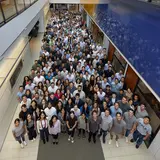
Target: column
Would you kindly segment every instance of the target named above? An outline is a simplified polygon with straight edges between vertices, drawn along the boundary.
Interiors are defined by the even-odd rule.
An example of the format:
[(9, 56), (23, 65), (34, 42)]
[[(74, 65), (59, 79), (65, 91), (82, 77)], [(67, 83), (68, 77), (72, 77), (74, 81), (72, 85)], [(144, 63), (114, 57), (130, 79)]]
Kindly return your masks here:
[(39, 30), (37, 31), (41, 33), (42, 31), (42, 34), (45, 30), (44, 16), (44, 11), (42, 10), (40, 12), (39, 27)]

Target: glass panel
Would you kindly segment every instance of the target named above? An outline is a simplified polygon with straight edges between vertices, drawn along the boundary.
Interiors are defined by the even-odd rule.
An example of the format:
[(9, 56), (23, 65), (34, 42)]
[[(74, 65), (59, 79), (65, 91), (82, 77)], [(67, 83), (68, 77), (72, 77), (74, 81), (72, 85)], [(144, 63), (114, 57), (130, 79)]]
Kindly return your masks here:
[(125, 60), (117, 50), (116, 50), (114, 54), (115, 54), (115, 55), (121, 63), (124, 68), (125, 68), (125, 67), (127, 63)]
[(150, 105), (151, 107), (159, 118), (160, 118), (160, 104), (156, 98), (155, 97), (146, 86), (143, 82), (143, 81), (140, 80), (138, 84), (139, 89), (140, 89), (143, 94), (143, 95)]
[(22, 9), (23, 11), (25, 7), (24, 3), (24, 0), (16, 0), (16, 3), (18, 12), (22, 11)]
[(29, 7), (34, 0), (24, 0), (25, 2), (25, 6), (26, 8)]
[(6, 0), (1, 2), (3, 11), (6, 19), (8, 19), (16, 14), (16, 9), (14, 0)]
[(122, 70), (124, 74), (124, 69), (120, 62), (118, 60), (114, 54), (113, 58), (112, 65), (115, 72), (119, 72), (119, 70)]

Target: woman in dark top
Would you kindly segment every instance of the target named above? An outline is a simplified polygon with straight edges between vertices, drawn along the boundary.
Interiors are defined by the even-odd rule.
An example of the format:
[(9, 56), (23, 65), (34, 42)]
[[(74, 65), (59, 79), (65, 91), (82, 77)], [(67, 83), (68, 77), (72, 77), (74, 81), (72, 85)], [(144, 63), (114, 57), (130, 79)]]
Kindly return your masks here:
[(58, 113), (58, 119), (60, 120), (61, 124), (61, 131), (62, 133), (66, 133), (66, 118), (67, 118), (65, 109), (63, 107), (61, 111), (61, 112)]
[(74, 106), (72, 99), (73, 98), (69, 98), (66, 104), (65, 109), (67, 113), (68, 116), (70, 112), (70, 111)]
[(19, 116), (20, 120), (25, 122), (27, 118), (27, 113), (28, 115), (29, 111), (26, 106), (26, 104), (23, 104), (21, 107), (21, 113), (20, 111)]
[(88, 107), (88, 103), (86, 101), (83, 106), (80, 108), (81, 114), (85, 114), (85, 116), (88, 120), (90, 113), (91, 109), (89, 105)]
[(25, 87), (29, 82), (29, 76), (25, 76), (23, 82), (23, 86), (25, 89)]
[(57, 113), (58, 115), (59, 111), (60, 113), (63, 107), (63, 105), (61, 101), (59, 100), (56, 107)]
[(93, 86), (95, 85), (95, 79), (94, 75), (91, 75), (90, 80), (90, 85)]
[(84, 91), (86, 95), (88, 95), (90, 91), (90, 85), (88, 80), (87, 79), (83, 87), (83, 91)]
[(30, 90), (31, 89), (27, 89), (25, 92), (26, 97), (30, 99), (32, 99), (32, 94)]
[(36, 123), (33, 119), (30, 113), (29, 115), (28, 113), (26, 123), (26, 127), (28, 132), (28, 136), (29, 140), (33, 141), (36, 140), (36, 135), (37, 137), (36, 130)]
[(68, 131), (69, 138), (68, 136), (68, 141), (71, 141), (71, 143), (74, 143), (74, 135), (75, 129), (77, 125), (77, 118), (74, 113), (75, 112), (71, 111), (69, 117), (68, 117), (66, 122)]

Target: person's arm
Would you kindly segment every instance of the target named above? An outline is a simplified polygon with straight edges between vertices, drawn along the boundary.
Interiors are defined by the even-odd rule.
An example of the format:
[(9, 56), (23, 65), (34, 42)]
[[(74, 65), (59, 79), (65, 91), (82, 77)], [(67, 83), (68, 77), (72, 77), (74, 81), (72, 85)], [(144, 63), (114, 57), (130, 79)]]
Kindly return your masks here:
[(131, 133), (133, 133), (136, 129), (138, 125), (138, 122), (136, 122), (133, 126), (130, 132)]
[(70, 129), (69, 122), (67, 119), (66, 124), (68, 129)]
[(146, 136), (142, 139), (144, 140), (147, 140), (149, 138), (150, 134), (147, 132)]
[(108, 131), (110, 132), (111, 129), (113, 125), (113, 118), (112, 120), (109, 124), (109, 128)]
[(74, 126), (71, 128), (74, 129), (77, 125), (78, 121), (76, 119)]
[(14, 139), (15, 138), (16, 140), (16, 136), (14, 131), (12, 131)]
[(38, 135), (40, 132), (40, 130), (39, 125), (40, 121), (37, 121), (37, 129)]

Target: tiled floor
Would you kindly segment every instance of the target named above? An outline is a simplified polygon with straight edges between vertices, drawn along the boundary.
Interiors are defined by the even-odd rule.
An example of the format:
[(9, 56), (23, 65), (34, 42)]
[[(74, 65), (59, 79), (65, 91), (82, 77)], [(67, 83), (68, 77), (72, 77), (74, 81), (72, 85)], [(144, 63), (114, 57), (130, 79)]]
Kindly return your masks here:
[(144, 144), (141, 145), (139, 149), (136, 149), (134, 144), (130, 143), (131, 142), (127, 143), (126, 144), (125, 139), (119, 139), (119, 145), (118, 149), (115, 145), (115, 140), (113, 140), (111, 145), (108, 144), (109, 136), (108, 134), (107, 139), (107, 140), (106, 144), (101, 143), (103, 150), (104, 156), (106, 160), (154, 160), (154, 158), (149, 152)]

